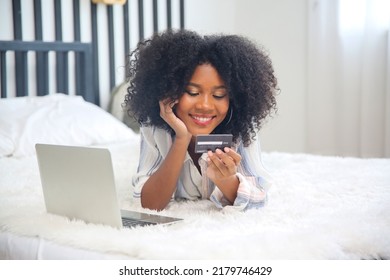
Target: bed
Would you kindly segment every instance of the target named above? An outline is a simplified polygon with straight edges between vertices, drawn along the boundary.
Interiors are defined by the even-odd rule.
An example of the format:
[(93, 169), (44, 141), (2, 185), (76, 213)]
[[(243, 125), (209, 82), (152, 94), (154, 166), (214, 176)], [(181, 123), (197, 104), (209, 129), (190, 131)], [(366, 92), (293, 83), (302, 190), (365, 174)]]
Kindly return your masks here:
[[(151, 210), (141, 209), (132, 202), (131, 178), (136, 170), (139, 157), (139, 134), (123, 122), (123, 113), (118, 119), (101, 107), (99, 90), (88, 90), (88, 86), (100, 79), (89, 65), (88, 58), (95, 56), (93, 43), (64, 44), (60, 43), (46, 44), (31, 43), (15, 40), (17, 44), (0, 42), (0, 51), (18, 51), (19, 69), (24, 69), (24, 52), (38, 51), (81, 52), (75, 66), (84, 78), (75, 83), (76, 94), (66, 93), (66, 84), (59, 92), (49, 94), (45, 90), (48, 78), (43, 78), (36, 95), (26, 94), (26, 78), (17, 81), (17, 92), (13, 96), (2, 89), (0, 104), (0, 259), (150, 259), (157, 260), (272, 259), (390, 259), (390, 159), (382, 158), (367, 159), (273, 152), (264, 152), (262, 156), (264, 164), (274, 179), (266, 207), (242, 212), (217, 209), (209, 200), (173, 202), (159, 214), (181, 218), (182, 222), (168, 226), (162, 225), (119, 229), (72, 220), (46, 213), (34, 147), (35, 143), (53, 143), (70, 145), (107, 147), (112, 155), (118, 198), (123, 209), (156, 213)], [(119, 112), (124, 86), (111, 95), (110, 112)], [(6, 80), (5, 55), (1, 54), (2, 88)], [(91, 84), (83, 83), (85, 77), (92, 80)]]
[[(136, 169), (139, 155), (139, 135), (105, 111), (79, 97), (60, 94), (54, 94), (44, 97), (21, 97), (0, 100), (0, 119), (2, 136), (7, 135), (14, 147), (7, 150), (5, 142), (1, 141), (2, 155), (0, 162), (0, 259), (261, 259), (390, 259), (390, 159), (378, 159), (345, 158), (302, 154), (276, 153), (263, 153), (263, 161), (274, 179), (267, 205), (263, 208), (242, 213), (216, 209), (210, 201), (174, 202), (159, 214), (184, 218), (182, 222), (168, 226), (159, 225), (120, 230), (101, 225), (89, 224), (46, 213), (35, 153), (33, 148), (34, 142), (60, 143), (109, 147), (112, 154), (118, 195), (122, 209), (155, 212), (134, 207), (131, 196), (131, 178)], [(20, 116), (21, 111), (25, 112), (25, 116)]]

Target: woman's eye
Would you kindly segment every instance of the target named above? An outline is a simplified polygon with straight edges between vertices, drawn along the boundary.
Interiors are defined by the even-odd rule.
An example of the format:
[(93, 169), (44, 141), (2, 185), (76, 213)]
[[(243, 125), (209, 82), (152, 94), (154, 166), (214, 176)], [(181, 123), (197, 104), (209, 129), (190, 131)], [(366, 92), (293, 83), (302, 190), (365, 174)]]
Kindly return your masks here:
[(199, 93), (194, 91), (186, 90), (185, 92), (191, 96), (195, 96), (199, 94)]
[(222, 99), (226, 97), (226, 94), (222, 95), (214, 95), (214, 98), (218, 99)]

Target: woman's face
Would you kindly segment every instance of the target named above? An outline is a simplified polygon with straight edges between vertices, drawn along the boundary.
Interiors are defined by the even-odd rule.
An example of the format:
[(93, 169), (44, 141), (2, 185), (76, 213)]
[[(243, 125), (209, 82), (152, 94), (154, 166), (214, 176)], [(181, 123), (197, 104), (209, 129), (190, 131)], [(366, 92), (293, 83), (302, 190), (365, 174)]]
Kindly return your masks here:
[(194, 73), (185, 89), (184, 93), (180, 98), (176, 108), (176, 114), (185, 124), (188, 130), (192, 135), (205, 134), (209, 134), (225, 119), (229, 106), (229, 97), (224, 82), (214, 67), (209, 64), (203, 64), (196, 67)]

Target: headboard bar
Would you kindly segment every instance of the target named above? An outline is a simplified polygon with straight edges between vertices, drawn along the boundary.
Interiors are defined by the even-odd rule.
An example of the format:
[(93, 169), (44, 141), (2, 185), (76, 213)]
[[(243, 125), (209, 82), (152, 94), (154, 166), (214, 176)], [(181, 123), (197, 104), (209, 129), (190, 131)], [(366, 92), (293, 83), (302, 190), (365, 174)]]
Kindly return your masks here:
[(0, 51), (42, 51), (44, 52), (53, 51), (65, 52), (69, 51), (80, 52), (84, 52), (90, 48), (90, 43), (72, 42), (54, 42), (32, 41), (27, 41), (16, 40), (12, 41), (0, 41)]
[[(56, 64), (58, 69), (63, 70), (60, 74), (61, 79), (57, 79), (57, 91), (68, 94), (68, 87), (63, 87), (62, 83), (68, 85), (67, 79), (69, 75), (64, 75), (64, 71), (68, 71), (68, 53), (73, 52), (77, 54), (75, 66), (76, 70), (76, 85), (76, 93), (80, 94), (88, 101), (98, 104), (99, 100), (94, 94), (93, 90), (92, 75), (92, 47), (90, 43), (72, 42), (49, 42), (35, 41), (29, 42), (17, 40), (13, 41), (0, 41), (1, 79), (2, 98), (7, 98), (7, 80), (5, 68), (6, 68), (6, 52), (11, 51), (21, 54), (22, 60), (18, 63), (23, 63), (23, 65), (16, 65), (16, 69), (23, 69), (23, 73), (18, 73), (17, 78), (26, 80), (28, 75), (27, 60), (27, 52), (35, 52), (37, 56), (37, 65), (38, 73), (47, 74), (46, 78), (42, 75), (38, 79), (37, 86), (39, 95), (43, 95), (48, 94), (48, 53), (53, 52), (63, 54), (65, 58), (61, 68), (58, 67), (58, 60)], [(16, 87), (16, 96), (28, 96), (28, 88), (23, 88), (19, 85), (27, 85), (27, 82), (21, 83), (17, 82)], [(44, 71), (38, 71), (42, 69)]]
[(172, 28), (172, 5), (171, 0), (167, 0), (167, 28), (170, 29)]

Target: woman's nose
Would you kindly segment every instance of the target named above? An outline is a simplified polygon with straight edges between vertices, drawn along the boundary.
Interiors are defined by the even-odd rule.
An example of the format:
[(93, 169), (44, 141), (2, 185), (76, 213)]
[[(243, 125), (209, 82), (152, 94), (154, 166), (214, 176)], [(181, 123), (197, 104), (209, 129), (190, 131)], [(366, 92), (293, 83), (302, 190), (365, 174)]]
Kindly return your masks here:
[(200, 97), (197, 103), (197, 108), (202, 109), (209, 109), (213, 107), (213, 101), (211, 97), (205, 94), (205, 95), (200, 96)]

